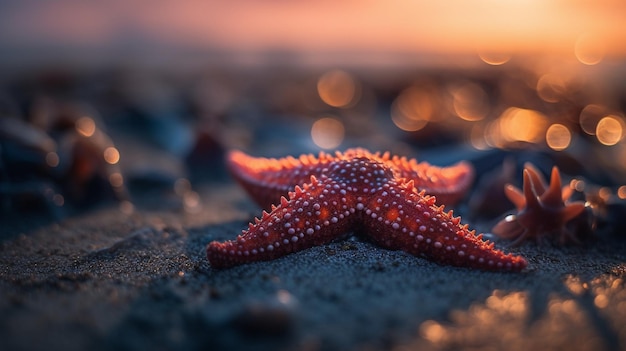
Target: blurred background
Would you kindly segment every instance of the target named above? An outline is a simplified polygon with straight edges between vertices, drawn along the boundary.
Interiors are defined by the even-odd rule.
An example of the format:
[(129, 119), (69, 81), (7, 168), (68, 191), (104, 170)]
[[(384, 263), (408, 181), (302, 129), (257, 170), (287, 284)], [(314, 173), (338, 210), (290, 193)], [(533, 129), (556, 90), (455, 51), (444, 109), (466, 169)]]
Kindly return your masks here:
[[(51, 2), (24, 0), (0, 1), (0, 213), (42, 211), (58, 218), (70, 211), (114, 200), (124, 212), (132, 212), (143, 194), (156, 192), (160, 200), (172, 199), (183, 210), (192, 214), (207, 199), (194, 190), (199, 182), (228, 180), (223, 167), (224, 152), (235, 147), (259, 156), (281, 156), (360, 146), (374, 150), (389, 151), (442, 165), (468, 158), (477, 168), (478, 179), (507, 162), (518, 168), (507, 179), (518, 185), (523, 162), (531, 161), (546, 173), (556, 163), (581, 196), (605, 202), (626, 200), (626, 3), (618, 0), (576, 1), (510, 0), (380, 1), (233, 0), (229, 1), (89, 1), (62, 0)], [(476, 206), (473, 215), (498, 215)]]

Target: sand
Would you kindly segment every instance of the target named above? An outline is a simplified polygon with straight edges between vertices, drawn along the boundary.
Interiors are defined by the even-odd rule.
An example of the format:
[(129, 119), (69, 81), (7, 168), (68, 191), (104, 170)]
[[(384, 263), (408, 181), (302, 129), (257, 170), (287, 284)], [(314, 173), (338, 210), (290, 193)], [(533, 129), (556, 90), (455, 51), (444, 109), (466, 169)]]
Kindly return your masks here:
[(136, 202), (134, 211), (122, 211), (115, 202), (56, 222), (32, 215), (4, 218), (0, 251), (0, 344), (3, 350), (165, 350), (180, 349), (227, 350), (527, 350), (531, 349), (604, 350), (626, 349), (626, 241), (612, 236), (602, 237), (586, 245), (562, 248), (530, 243), (508, 250), (524, 255), (530, 264), (523, 273), (495, 273), (443, 266), (401, 252), (382, 249), (349, 232), (345, 239), (268, 262), (259, 262), (223, 270), (211, 269), (204, 252), (209, 241), (233, 239), (260, 211), (231, 180), (203, 184), (198, 190), (203, 207), (186, 212), (181, 200), (170, 194), (148, 194)]

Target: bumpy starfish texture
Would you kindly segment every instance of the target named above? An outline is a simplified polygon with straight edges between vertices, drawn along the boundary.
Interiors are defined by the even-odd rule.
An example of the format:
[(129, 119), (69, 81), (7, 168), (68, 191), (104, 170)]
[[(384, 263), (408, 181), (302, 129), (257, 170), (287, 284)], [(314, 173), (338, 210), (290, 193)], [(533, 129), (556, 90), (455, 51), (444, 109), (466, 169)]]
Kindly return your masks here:
[[(270, 213), (265, 212), (234, 240), (225, 242), (211, 242), (207, 248), (207, 257), (213, 267), (223, 268), (249, 262), (273, 259), (317, 245), (328, 243), (350, 232), (363, 233), (373, 242), (385, 248), (404, 251), (443, 264), (497, 271), (520, 271), (528, 264), (522, 257), (504, 253), (494, 248), (494, 244), (482, 240), (482, 235), (476, 235), (460, 222), (460, 217), (454, 217), (452, 211), (445, 212), (443, 206), (437, 206), (435, 198), (416, 188), (416, 181), (411, 178), (419, 167), (414, 161), (372, 153), (362, 149), (352, 149), (332, 156), (322, 153), (318, 158), (307, 156), (277, 160), (269, 159), (254, 159), (237, 152), (230, 154), (230, 165), (235, 175), (258, 202), (268, 202), (274, 192), (280, 192), (291, 182), (297, 182), (286, 198), (281, 196), (278, 206), (272, 206)], [(422, 170), (423, 174), (435, 174), (438, 178), (430, 181), (445, 196), (451, 192), (444, 189), (459, 189), (458, 183), (466, 181), (472, 172), (469, 164), (461, 164), (449, 169)], [(458, 194), (449, 199), (458, 199)], [(446, 180), (443, 184), (439, 178)]]
[(528, 239), (534, 239), (538, 241), (543, 237), (551, 234), (555, 236), (559, 244), (580, 243), (579, 239), (567, 228), (566, 224), (579, 215), (586, 209), (582, 201), (568, 202), (573, 190), (568, 186), (561, 188), (561, 179), (557, 166), (552, 168), (550, 183), (549, 186), (539, 171), (531, 164), (526, 164), (523, 175), (523, 191), (507, 183), (505, 189), (506, 195), (516, 207), (518, 212), (516, 215), (509, 215), (502, 220), (492, 229), (493, 233), (501, 237), (513, 240), (511, 245), (515, 246)]
[(293, 190), (295, 185), (302, 185), (309, 182), (311, 175), (319, 176), (329, 164), (339, 160), (346, 161), (357, 158), (365, 158), (393, 169), (395, 177), (414, 181), (414, 185), (420, 190), (424, 190), (428, 194), (437, 198), (437, 202), (441, 204), (452, 205), (456, 203), (465, 195), (472, 183), (474, 176), (473, 166), (466, 162), (460, 162), (450, 167), (437, 167), (424, 162), (418, 163), (413, 159), (409, 159), (405, 157), (391, 156), (388, 152), (383, 154), (377, 153), (372, 154), (367, 150), (360, 148), (347, 149), (343, 154), (339, 153), (333, 155), (322, 152), (317, 157), (309, 154), (302, 155), (297, 159), (290, 156), (280, 159), (256, 158), (239, 151), (231, 151), (227, 158), (227, 166), (235, 178), (261, 207), (268, 208), (279, 200), (281, 196), (287, 196), (289, 192)]

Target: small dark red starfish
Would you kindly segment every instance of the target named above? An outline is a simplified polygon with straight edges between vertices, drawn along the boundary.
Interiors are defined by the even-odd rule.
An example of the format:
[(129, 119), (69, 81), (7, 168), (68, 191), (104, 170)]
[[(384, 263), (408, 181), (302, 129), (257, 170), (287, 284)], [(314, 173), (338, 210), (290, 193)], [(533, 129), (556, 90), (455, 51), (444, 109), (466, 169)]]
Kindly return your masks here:
[(505, 194), (516, 207), (518, 212), (516, 215), (509, 215), (502, 220), (492, 229), (493, 233), (501, 237), (513, 240), (512, 246), (518, 245), (525, 240), (533, 238), (538, 241), (546, 234), (558, 234), (558, 243), (562, 244), (581, 242), (565, 225), (584, 211), (585, 205), (582, 201), (568, 202), (573, 190), (568, 186), (561, 188), (561, 179), (557, 166), (553, 167), (549, 186), (538, 169), (528, 162), (523, 173), (523, 191), (510, 184), (505, 185)]
[(280, 160), (250, 157), (240, 152), (232, 152), (229, 156), (229, 166), (235, 177), (259, 204), (269, 203), (278, 194), (287, 192), (288, 198), (281, 197), (279, 206), (272, 206), (270, 214), (266, 212), (233, 241), (210, 243), (207, 248), (207, 257), (213, 267), (222, 268), (249, 262), (274, 259), (296, 251), (327, 243), (352, 231), (365, 233), (372, 241), (385, 248), (402, 250), (417, 256), (423, 256), (438, 263), (489, 270), (520, 271), (527, 265), (521, 256), (506, 255), (468, 229), (467, 225), (461, 225), (459, 217), (453, 217), (452, 211), (444, 212), (442, 206), (435, 206), (435, 197), (427, 195), (424, 189), (437, 193), (451, 202), (459, 200), (471, 182), (473, 171), (469, 164), (463, 162), (448, 168), (439, 168), (386, 154), (373, 154), (363, 149), (352, 149), (332, 156), (322, 152), (318, 158), (307, 154), (297, 159), (289, 157)]

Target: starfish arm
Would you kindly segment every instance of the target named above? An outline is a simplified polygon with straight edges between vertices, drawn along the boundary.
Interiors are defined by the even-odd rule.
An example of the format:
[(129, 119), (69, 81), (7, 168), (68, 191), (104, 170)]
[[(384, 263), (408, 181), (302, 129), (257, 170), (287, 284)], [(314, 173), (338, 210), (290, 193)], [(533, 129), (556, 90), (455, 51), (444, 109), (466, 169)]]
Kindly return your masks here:
[(515, 215), (509, 215), (497, 223), (492, 229), (492, 233), (502, 238), (512, 240), (518, 238), (523, 233), (525, 229), (521, 225), (517, 219)]
[(536, 181), (531, 170), (525, 169), (523, 172), (523, 185), (522, 189), (525, 197), (526, 207), (533, 208), (537, 208), (541, 206), (539, 200), (537, 191), (537, 187), (541, 187), (542, 185)]
[(317, 173), (320, 162), (326, 162), (330, 156), (322, 152), (318, 157), (309, 154), (301, 156), (297, 159), (291, 156), (278, 159), (272, 158), (252, 157), (240, 151), (234, 150), (227, 155), (227, 168), (236, 180), (262, 208), (268, 208), (279, 200), (281, 196), (286, 196), (295, 185), (302, 185), (308, 182), (311, 175)]
[(528, 171), (530, 179), (534, 189), (537, 194), (543, 194), (548, 186), (548, 185), (540, 170), (531, 163), (527, 161), (524, 165), (524, 171)]
[(563, 205), (562, 193), (561, 182), (561, 178), (557, 167), (556, 166), (552, 168), (550, 183), (548, 189), (540, 195), (540, 202), (546, 206), (553, 207), (562, 207)]
[(291, 253), (327, 243), (350, 231), (351, 222), (354, 211), (350, 212), (345, 205), (335, 201), (331, 201), (328, 196), (328, 189), (332, 189), (331, 180), (319, 181), (312, 175), (310, 182), (301, 187), (296, 186), (294, 191), (289, 193), (289, 200), (282, 196), (279, 206), (272, 206), (272, 211), (268, 213), (264, 211), (261, 219), (256, 219), (254, 224), (250, 223), (248, 230), (244, 230), (235, 240), (223, 242), (212, 242), (207, 247), (207, 257), (213, 268), (224, 268), (250, 262), (270, 260), (284, 256)]
[(471, 164), (463, 161), (448, 167), (439, 167), (431, 165), (425, 162), (418, 163), (413, 159), (399, 158), (395, 157), (391, 160), (399, 171), (399, 177), (414, 181), (416, 187), (437, 198), (437, 202), (441, 204), (452, 205), (460, 201), (470, 188), (474, 179), (474, 170)]
[(504, 192), (508, 199), (514, 204), (518, 211), (521, 211), (526, 205), (526, 201), (524, 195), (521, 190), (510, 184), (506, 184), (504, 188)]
[(566, 185), (562, 187), (562, 193), (561, 198), (564, 203), (570, 199), (574, 192), (574, 190), (570, 185)]
[(566, 204), (562, 211), (563, 219), (564, 223), (569, 221), (573, 219), (585, 210), (585, 204), (581, 201), (578, 201)]
[(434, 198), (416, 190), (412, 181), (401, 185), (390, 183), (384, 186), (381, 196), (372, 198), (363, 211), (363, 223), (369, 237), (379, 245), (391, 249), (399, 249), (416, 256), (422, 256), (441, 264), (495, 271), (519, 271), (526, 267), (527, 263), (521, 256), (516, 256), (494, 249), (494, 244), (482, 240), (482, 235), (476, 236), (474, 231), (469, 231), (467, 225), (461, 225), (459, 217), (453, 217), (452, 211), (445, 213), (442, 206), (436, 206)]

